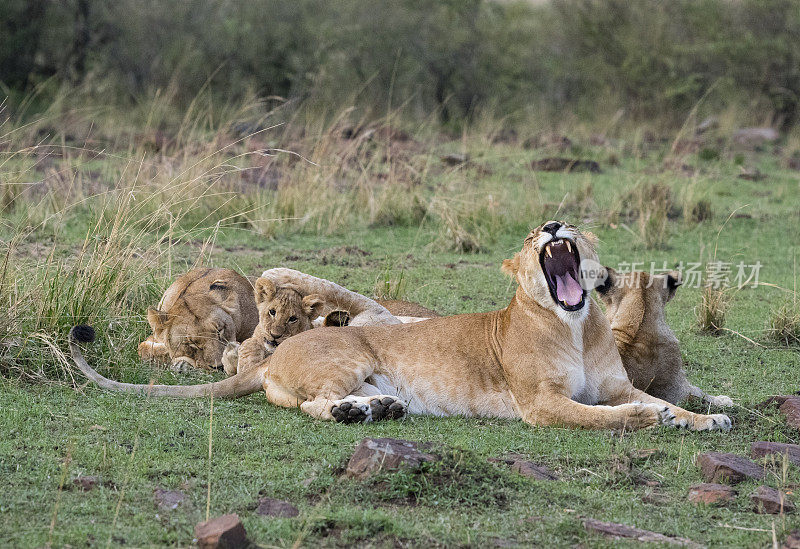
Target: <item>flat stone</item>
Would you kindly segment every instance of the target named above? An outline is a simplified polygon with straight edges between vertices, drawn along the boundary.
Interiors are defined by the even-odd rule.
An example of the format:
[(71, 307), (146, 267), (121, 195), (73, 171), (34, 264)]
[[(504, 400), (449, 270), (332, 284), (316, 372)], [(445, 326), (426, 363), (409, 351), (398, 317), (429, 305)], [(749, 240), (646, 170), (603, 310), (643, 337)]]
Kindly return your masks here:
[(283, 518), (291, 518), (299, 515), (299, 510), (289, 502), (272, 498), (265, 497), (259, 499), (258, 506), (255, 511), (258, 515), (263, 516)]
[(531, 162), (531, 169), (535, 171), (562, 172), (580, 172), (601, 173), (602, 171), (599, 164), (595, 161), (556, 157), (552, 157)]
[(794, 530), (786, 538), (781, 546), (781, 549), (800, 549), (800, 530)]
[(381, 471), (396, 470), (402, 467), (415, 468), (419, 467), (422, 463), (435, 461), (438, 459), (435, 455), (421, 451), (430, 448), (430, 444), (420, 443), (398, 439), (388, 438), (365, 438), (357, 446), (346, 467), (346, 475), (357, 478), (365, 478)]
[(760, 403), (755, 406), (756, 408), (761, 409), (774, 405), (780, 406), (785, 403), (786, 400), (795, 398), (800, 400), (800, 396), (792, 395), (773, 395), (766, 400)]
[(177, 490), (169, 490), (158, 488), (153, 493), (154, 500), (159, 509), (167, 511), (176, 509), (186, 498), (186, 496), (184, 492)]
[(779, 410), (786, 416), (787, 424), (796, 429), (800, 429), (800, 397), (792, 397), (786, 399), (780, 406)]
[(749, 478), (755, 479), (759, 479), (763, 478), (763, 470), (753, 461), (745, 457), (727, 453), (710, 452), (698, 455), (697, 462), (701, 469), (702, 474), (705, 481), (711, 483), (717, 483), (724, 482), (729, 484), (733, 484), (741, 482)]
[(796, 465), (800, 466), (800, 445), (787, 443), (783, 443), (763, 441), (760, 441), (751, 443), (751, 455), (756, 458), (775, 454), (787, 456), (788, 460)]
[(464, 164), (469, 162), (469, 155), (463, 154), (453, 153), (455, 154), (447, 154), (440, 157), (440, 160), (445, 164), (451, 166), (456, 166)]
[(745, 148), (756, 148), (765, 144), (774, 142), (778, 140), (781, 135), (774, 128), (768, 127), (752, 127), (748, 128), (743, 128), (735, 131), (733, 135), (733, 141), (737, 146)]
[(533, 478), (537, 480), (544, 480), (551, 481), (558, 480), (558, 476), (543, 465), (537, 464), (530, 461), (519, 460), (513, 462), (511, 465), (511, 470), (523, 476)]
[(678, 545), (689, 547), (702, 547), (701, 545), (686, 538), (673, 537), (658, 533), (640, 529), (621, 524), (601, 521), (589, 518), (583, 520), (583, 527), (588, 531), (598, 533), (616, 539), (632, 539), (641, 542), (658, 543)]
[(792, 513), (795, 507), (785, 494), (767, 486), (762, 485), (757, 488), (750, 497), (754, 504), (756, 512), (760, 513), (771, 514)]
[(238, 515), (236, 514), (228, 514), (210, 520), (205, 522), (198, 523), (195, 527), (195, 537), (197, 540), (197, 545), (202, 549), (233, 549), (246, 547), (248, 543), (245, 530)]
[(704, 483), (692, 486), (689, 490), (688, 498), (690, 502), (707, 505), (728, 503), (734, 499), (737, 493), (734, 489), (726, 485), (711, 483)]
[(96, 476), (79, 476), (73, 480), (73, 485), (81, 490), (85, 491), (89, 491), (101, 485), (100, 477)]

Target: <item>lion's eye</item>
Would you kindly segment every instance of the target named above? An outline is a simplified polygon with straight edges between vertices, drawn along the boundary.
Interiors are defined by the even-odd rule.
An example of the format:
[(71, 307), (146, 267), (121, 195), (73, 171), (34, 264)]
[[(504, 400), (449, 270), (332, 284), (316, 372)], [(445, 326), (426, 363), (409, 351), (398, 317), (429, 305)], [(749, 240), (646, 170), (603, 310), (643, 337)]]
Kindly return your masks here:
[(268, 311), (270, 316), (274, 318), (276, 315), (276, 311), (275, 309), (271, 309)]
[(288, 320), (289, 323), (294, 323), (298, 320), (297, 317), (293, 316), (290, 316)]

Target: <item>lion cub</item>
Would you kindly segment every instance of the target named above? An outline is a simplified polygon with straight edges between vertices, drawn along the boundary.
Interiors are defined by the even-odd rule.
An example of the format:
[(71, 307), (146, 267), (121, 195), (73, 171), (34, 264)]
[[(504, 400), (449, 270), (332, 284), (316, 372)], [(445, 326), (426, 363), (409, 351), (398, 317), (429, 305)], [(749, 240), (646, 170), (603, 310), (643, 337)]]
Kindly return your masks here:
[(607, 268), (608, 276), (603, 284), (596, 288), (600, 297), (607, 307), (606, 316), (611, 324), (613, 335), (625, 368), (634, 387), (674, 405), (688, 397), (698, 398), (715, 406), (733, 406), (733, 401), (727, 396), (712, 396), (688, 382), (684, 369), (678, 340), (666, 322), (664, 309), (682, 283), (680, 273), (676, 271), (661, 275), (651, 275), (645, 272), (618, 273), (613, 268)]
[[(222, 360), (224, 371), (229, 375), (247, 371), (261, 362), (276, 349), (281, 342), (290, 337), (314, 327), (313, 322), (320, 314), (325, 302), (319, 294), (312, 294), (304, 296), (294, 286), (276, 286), (272, 279), (260, 278), (255, 281), (254, 294), (259, 317), (259, 322), (250, 338), (239, 345), (232, 343), (226, 347)], [(342, 321), (339, 317), (341, 312), (336, 310), (336, 321)]]

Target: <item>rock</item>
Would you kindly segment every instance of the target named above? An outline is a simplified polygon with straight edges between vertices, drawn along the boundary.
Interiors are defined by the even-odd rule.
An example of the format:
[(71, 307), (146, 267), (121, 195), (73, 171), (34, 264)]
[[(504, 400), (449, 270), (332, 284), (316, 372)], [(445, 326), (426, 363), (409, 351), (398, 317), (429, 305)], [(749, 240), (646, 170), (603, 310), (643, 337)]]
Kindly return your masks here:
[(574, 159), (558, 157), (551, 157), (531, 162), (531, 169), (535, 171), (564, 172), (572, 173), (573, 172), (581, 172), (602, 173), (599, 164), (595, 161)]
[(564, 152), (572, 146), (572, 141), (566, 136), (555, 133), (541, 135), (542, 134), (527, 138), (523, 143), (524, 149), (551, 148), (558, 149), (560, 152)]
[(695, 129), (695, 133), (699, 135), (711, 130), (719, 128), (719, 121), (716, 117), (712, 116), (703, 120)]
[(773, 454), (782, 454), (787, 456), (788, 460), (796, 465), (800, 466), (800, 445), (787, 443), (770, 442), (764, 441), (760, 441), (751, 443), (751, 455), (754, 457), (762, 457)]
[(455, 154), (447, 154), (440, 157), (440, 160), (445, 164), (449, 166), (458, 166), (469, 162), (469, 156), (465, 154)]
[(758, 479), (763, 478), (763, 471), (756, 463), (745, 457), (727, 453), (710, 452), (698, 455), (696, 463), (700, 466), (704, 481), (712, 483), (725, 482), (731, 484), (741, 482), (749, 478)]
[(594, 532), (616, 539), (624, 538), (631, 539), (641, 542), (661, 543), (666, 544), (680, 545), (688, 547), (700, 547), (702, 546), (688, 539), (676, 537), (668, 536), (658, 533), (640, 529), (621, 524), (601, 521), (589, 518), (583, 520), (583, 526), (587, 531)]
[(750, 497), (754, 504), (756, 512), (761, 513), (771, 514), (792, 513), (795, 508), (794, 504), (790, 501), (784, 493), (763, 485), (758, 487)]
[(404, 440), (388, 438), (381, 438), (377, 439), (365, 438), (357, 446), (346, 467), (346, 475), (357, 478), (365, 478), (383, 470), (394, 470), (404, 467), (415, 468), (426, 462), (431, 462), (439, 459), (434, 455), (424, 452), (420, 449), (429, 449), (430, 445)]
[(735, 131), (732, 137), (734, 144), (742, 148), (751, 149), (755, 149), (768, 143), (772, 143), (778, 140), (780, 136), (777, 130), (769, 127), (752, 127), (748, 128), (743, 128)]
[(773, 395), (766, 400), (760, 403), (755, 406), (756, 408), (761, 409), (774, 405), (780, 406), (790, 399), (798, 399), (800, 402), (800, 396), (794, 395)]
[(800, 154), (796, 153), (786, 159), (785, 163), (785, 167), (793, 170), (800, 171)]
[(79, 476), (73, 480), (73, 485), (81, 490), (85, 491), (89, 491), (101, 485), (100, 477), (96, 476)]
[(800, 397), (792, 397), (786, 399), (779, 407), (780, 412), (786, 416), (787, 424), (796, 429), (800, 429)]
[(558, 476), (556, 475), (545, 466), (529, 461), (518, 460), (512, 463), (511, 470), (523, 476), (533, 478), (537, 480), (547, 480), (549, 481), (558, 480)]
[(750, 181), (757, 182), (764, 180), (767, 176), (756, 168), (757, 169), (744, 169), (739, 173), (738, 178)]
[(795, 530), (790, 533), (781, 546), (781, 549), (800, 549), (800, 530)]
[(159, 509), (167, 511), (176, 509), (186, 498), (186, 496), (182, 491), (176, 490), (166, 490), (158, 487), (153, 493), (154, 500)]
[(210, 520), (205, 522), (198, 523), (195, 527), (195, 537), (197, 540), (197, 545), (202, 549), (233, 549), (247, 546), (248, 542), (246, 536), (246, 532), (237, 514), (228, 514)]
[(688, 497), (689, 501), (693, 503), (700, 503), (710, 505), (720, 503), (727, 503), (733, 500), (737, 493), (734, 489), (726, 485), (710, 483), (703, 483), (690, 487)]
[(258, 506), (255, 511), (257, 515), (264, 516), (286, 518), (291, 518), (299, 515), (299, 510), (290, 503), (286, 501), (265, 497), (259, 499)]

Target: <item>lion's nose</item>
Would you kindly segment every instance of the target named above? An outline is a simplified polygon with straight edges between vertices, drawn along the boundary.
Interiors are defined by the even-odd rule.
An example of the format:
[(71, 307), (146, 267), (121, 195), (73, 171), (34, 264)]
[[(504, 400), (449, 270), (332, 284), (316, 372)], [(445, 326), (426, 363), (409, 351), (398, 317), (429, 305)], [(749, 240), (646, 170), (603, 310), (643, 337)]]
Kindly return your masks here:
[(547, 232), (555, 236), (556, 232), (562, 227), (562, 223), (552, 221), (545, 224), (542, 228), (543, 232)]
[(273, 340), (276, 340), (280, 338), (284, 334), (275, 334), (271, 332), (270, 333), (270, 334)]

